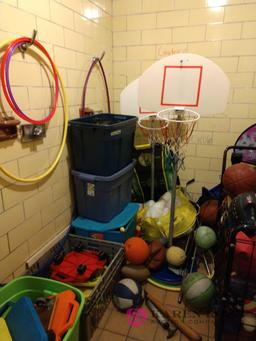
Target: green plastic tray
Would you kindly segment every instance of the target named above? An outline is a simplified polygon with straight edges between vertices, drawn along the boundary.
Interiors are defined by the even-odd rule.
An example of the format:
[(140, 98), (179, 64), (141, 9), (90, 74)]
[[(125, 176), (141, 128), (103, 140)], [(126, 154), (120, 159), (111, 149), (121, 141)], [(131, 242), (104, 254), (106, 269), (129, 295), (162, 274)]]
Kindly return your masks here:
[(80, 305), (75, 323), (68, 331), (62, 341), (79, 341), (80, 321), (80, 317), (84, 307), (85, 301), (84, 297), (81, 291), (67, 284), (45, 278), (29, 276), (23, 276), (15, 279), (0, 289), (0, 309), (7, 301), (17, 301), (20, 297), (25, 296), (31, 297), (32, 301), (39, 297), (43, 297), (59, 293), (68, 289), (72, 290), (76, 294), (76, 298)]

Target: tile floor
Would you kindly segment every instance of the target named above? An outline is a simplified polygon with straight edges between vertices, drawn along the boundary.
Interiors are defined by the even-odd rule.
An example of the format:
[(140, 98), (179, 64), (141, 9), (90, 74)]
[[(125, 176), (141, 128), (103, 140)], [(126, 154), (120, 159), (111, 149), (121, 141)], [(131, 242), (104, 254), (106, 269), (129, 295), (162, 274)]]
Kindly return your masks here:
[[(167, 341), (167, 333), (157, 322), (144, 303), (143, 308), (147, 311), (148, 317), (144, 324), (138, 327), (131, 327), (128, 322), (128, 318), (126, 314), (118, 312), (111, 302), (107, 309), (91, 341)], [(150, 284), (146, 284), (148, 291), (152, 293), (155, 297), (171, 309), (175, 315), (181, 317), (185, 322), (202, 335), (202, 341), (214, 341), (214, 318), (211, 314), (207, 315), (198, 315), (190, 311), (182, 304), (177, 304), (178, 293), (173, 292), (160, 289)], [(190, 339), (187, 338), (178, 331), (175, 334), (170, 340), (175, 341), (185, 341)]]

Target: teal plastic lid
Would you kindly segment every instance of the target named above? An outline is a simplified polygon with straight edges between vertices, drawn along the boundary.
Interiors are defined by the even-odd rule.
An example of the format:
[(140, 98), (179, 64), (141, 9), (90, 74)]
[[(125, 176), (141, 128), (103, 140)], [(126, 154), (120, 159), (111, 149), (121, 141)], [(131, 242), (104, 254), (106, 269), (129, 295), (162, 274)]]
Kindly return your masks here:
[(134, 217), (138, 210), (140, 206), (138, 203), (129, 203), (123, 210), (110, 221), (106, 223), (102, 223), (97, 221), (92, 220), (81, 217), (78, 217), (73, 220), (71, 226), (75, 228), (84, 229), (88, 231), (93, 231), (97, 232), (108, 231), (119, 229), (119, 228), (128, 224), (130, 220)]

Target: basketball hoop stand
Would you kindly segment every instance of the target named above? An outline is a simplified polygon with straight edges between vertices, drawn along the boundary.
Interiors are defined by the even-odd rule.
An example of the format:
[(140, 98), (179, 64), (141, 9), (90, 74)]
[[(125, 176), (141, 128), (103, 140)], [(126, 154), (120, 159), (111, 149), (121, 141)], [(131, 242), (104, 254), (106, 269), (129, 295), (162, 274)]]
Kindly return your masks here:
[(173, 160), (173, 168), (174, 170), (173, 175), (173, 179), (171, 193), (171, 206), (170, 213), (169, 232), (169, 238), (168, 245), (169, 247), (172, 246), (173, 242), (174, 228), (175, 214), (175, 210), (176, 192), (177, 179), (178, 169), (178, 164), (179, 156), (175, 154), (174, 153)]
[(165, 109), (161, 111), (156, 115), (162, 119), (166, 119), (169, 123), (168, 128), (169, 130), (168, 139), (166, 144), (167, 152), (173, 154), (173, 162), (174, 166), (173, 179), (173, 185), (171, 191), (171, 208), (170, 213), (169, 232), (169, 236), (168, 247), (172, 246), (173, 242), (175, 215), (176, 188), (177, 181), (177, 177), (179, 169), (183, 167), (184, 161), (184, 154), (182, 151), (182, 147), (189, 143), (190, 138), (192, 134), (197, 121), (201, 116), (196, 112), (180, 107), (181, 108), (169, 109)]
[(174, 109), (165, 109), (153, 115), (148, 115), (139, 119), (138, 123), (142, 131), (147, 138), (152, 148), (151, 181), (151, 198), (154, 198), (154, 155), (155, 143), (159, 143), (163, 145), (168, 156), (172, 155), (173, 165), (173, 172), (171, 194), (171, 207), (170, 211), (169, 234), (168, 247), (173, 244), (174, 227), (175, 217), (175, 206), (176, 194), (177, 176), (179, 169), (183, 166), (184, 160), (184, 154), (182, 151), (182, 147), (188, 143), (192, 134), (197, 121), (200, 117), (199, 113), (183, 108), (176, 108)]
[(151, 200), (154, 200), (155, 188), (155, 144), (156, 143), (152, 142), (151, 147)]

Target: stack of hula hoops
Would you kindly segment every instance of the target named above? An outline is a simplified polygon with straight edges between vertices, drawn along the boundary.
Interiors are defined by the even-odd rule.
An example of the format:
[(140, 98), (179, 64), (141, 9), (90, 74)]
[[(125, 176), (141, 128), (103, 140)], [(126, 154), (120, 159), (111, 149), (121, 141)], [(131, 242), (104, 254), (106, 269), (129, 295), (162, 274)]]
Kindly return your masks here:
[[(57, 105), (60, 93), (63, 101), (63, 110), (64, 122), (63, 126), (62, 141), (55, 159), (51, 165), (45, 172), (38, 176), (29, 178), (22, 178), (15, 175), (10, 172), (2, 165), (0, 165), (0, 171), (12, 179), (16, 181), (28, 183), (40, 181), (49, 175), (55, 168), (59, 161), (65, 145), (67, 135), (68, 121), (68, 108), (66, 95), (63, 82), (57, 68), (46, 49), (38, 41), (33, 38), (26, 37), (22, 37), (17, 39), (0, 42), (0, 50), (4, 52), (1, 59), (1, 84), (5, 98), (13, 111), (20, 118), (32, 124), (43, 124), (49, 122), (53, 117), (56, 112)], [(45, 118), (37, 120), (30, 117), (25, 113), (22, 110), (15, 100), (10, 82), (10, 64), (13, 54), (19, 49), (23, 52), (32, 45), (45, 56), (50, 65), (54, 81), (54, 92), (51, 111)], [(42, 57), (38, 55), (38, 57)]]

